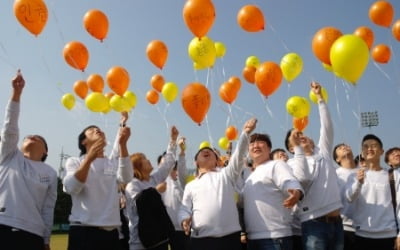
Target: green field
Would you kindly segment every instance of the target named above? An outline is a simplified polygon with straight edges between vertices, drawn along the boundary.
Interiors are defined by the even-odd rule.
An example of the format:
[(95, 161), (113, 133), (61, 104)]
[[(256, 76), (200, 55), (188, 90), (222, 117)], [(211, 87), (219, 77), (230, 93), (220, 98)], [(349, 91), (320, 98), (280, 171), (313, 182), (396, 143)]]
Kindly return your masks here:
[(66, 234), (52, 234), (50, 242), (51, 248), (51, 250), (66, 250), (67, 248), (68, 235)]

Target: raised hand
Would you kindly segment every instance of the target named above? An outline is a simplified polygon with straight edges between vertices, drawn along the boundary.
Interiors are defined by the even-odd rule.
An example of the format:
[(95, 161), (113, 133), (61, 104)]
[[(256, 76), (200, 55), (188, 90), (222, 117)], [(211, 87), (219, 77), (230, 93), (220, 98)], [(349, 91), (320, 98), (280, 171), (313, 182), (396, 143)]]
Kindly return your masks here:
[(12, 98), (11, 96), (12, 101), (18, 102), (20, 101), (20, 97), (22, 93), (22, 91), (25, 85), (25, 81), (22, 75), (20, 70), (18, 70), (17, 74), (12, 80), (12, 85), (13, 89)]
[(320, 84), (316, 82), (312, 81), (310, 85), (311, 89), (317, 97), (318, 101), (323, 100), (322, 92), (321, 89), (322, 89)]
[(171, 135), (171, 141), (175, 142), (175, 144), (178, 137), (179, 133), (178, 129), (174, 126), (171, 127), (171, 132), (170, 137)]
[(243, 127), (243, 131), (247, 134), (249, 134), (256, 128), (257, 120), (256, 118), (251, 118), (250, 120), (246, 121), (246, 122)]
[(288, 189), (289, 197), (283, 201), (283, 206), (287, 208), (291, 208), (298, 202), (301, 197), (301, 191), (297, 189)]

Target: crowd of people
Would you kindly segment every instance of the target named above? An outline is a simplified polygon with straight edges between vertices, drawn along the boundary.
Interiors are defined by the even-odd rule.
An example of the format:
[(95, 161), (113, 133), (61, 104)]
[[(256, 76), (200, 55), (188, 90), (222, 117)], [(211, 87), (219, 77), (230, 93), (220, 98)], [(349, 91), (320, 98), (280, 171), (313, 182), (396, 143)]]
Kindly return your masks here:
[[(158, 157), (158, 166), (154, 167), (144, 153), (129, 153), (127, 144), (131, 133), (127, 124), (128, 114), (121, 112), (120, 127), (116, 137), (113, 149), (109, 156), (105, 155), (106, 135), (98, 126), (92, 125), (85, 128), (78, 136), (78, 146), (81, 156), (69, 158), (66, 162), (66, 171), (63, 181), (64, 191), (72, 196), (72, 204), (68, 242), (68, 250), (140, 250), (144, 249), (165, 250), (284, 250), (395, 249), (400, 250), (399, 218), (400, 212), (400, 173), (397, 169), (400, 165), (400, 148), (394, 147), (385, 151), (381, 139), (373, 134), (366, 134), (360, 143), (362, 152), (355, 156), (351, 148), (344, 143), (333, 145), (334, 132), (329, 110), (322, 96), (320, 83), (312, 82), (311, 89), (318, 100), (320, 130), (318, 143), (300, 131), (291, 128), (284, 141), (286, 149), (274, 149), (269, 135), (255, 132), (257, 119), (249, 119), (244, 125), (233, 151), (223, 158), (218, 151), (210, 147), (200, 148), (194, 158), (196, 173), (194, 179), (187, 183), (186, 150), (185, 137), (180, 136), (177, 128), (172, 125), (166, 151)], [(51, 248), (49, 243), (57, 194), (57, 175), (54, 169), (45, 163), (48, 149), (45, 139), (39, 135), (24, 136), (22, 146), (18, 148), (19, 133), (18, 124), (20, 100), (26, 82), (19, 71), (12, 81), (12, 94), (7, 107), (0, 139), (0, 240), (4, 249), (42, 250)], [(387, 166), (381, 165), (382, 157)]]

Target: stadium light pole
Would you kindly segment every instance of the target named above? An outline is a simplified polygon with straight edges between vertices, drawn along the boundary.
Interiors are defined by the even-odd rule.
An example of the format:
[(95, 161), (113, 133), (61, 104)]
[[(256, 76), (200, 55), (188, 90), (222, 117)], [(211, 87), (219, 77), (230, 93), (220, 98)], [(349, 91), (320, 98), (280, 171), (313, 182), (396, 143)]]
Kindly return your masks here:
[(361, 125), (362, 127), (366, 127), (370, 128), (374, 126), (378, 126), (379, 122), (379, 120), (378, 111), (374, 111), (372, 112), (361, 112)]

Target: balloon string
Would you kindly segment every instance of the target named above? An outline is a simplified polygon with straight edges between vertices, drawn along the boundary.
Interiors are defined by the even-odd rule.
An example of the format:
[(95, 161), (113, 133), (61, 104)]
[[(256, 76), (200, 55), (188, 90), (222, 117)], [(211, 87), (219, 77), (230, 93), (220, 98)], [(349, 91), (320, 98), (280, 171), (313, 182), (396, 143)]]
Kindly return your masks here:
[(221, 58), (222, 66), (222, 73), (223, 81), (227, 80), (226, 79), (226, 75), (223, 61), (223, 60), (222, 56)]
[(272, 31), (281, 43), (285, 50), (288, 52), (290, 51), (288, 47), (284, 41), (279, 35), (276, 31), (272, 24), (271, 23), (270, 21), (268, 26), (271, 28)]
[(268, 104), (267, 98), (263, 97), (265, 96), (260, 95), (261, 97), (267, 112), (272, 119), (273, 120), (278, 124), (278, 128), (279, 127), (283, 130), (281, 131), (285, 131), (285, 127), (280, 123), (279, 122), (275, 116), (274, 115)]
[[(289, 125), (290, 127), (289, 123), (290, 125), (289, 120), (289, 115), (290, 114), (286, 113), (286, 130), (287, 130), (290, 128)], [(286, 100), (288, 100), (289, 99), (291, 90), (290, 91), (291, 87), (291, 83), (290, 85), (288, 82), (287, 87), (288, 85), (287, 90), (287, 96)]]
[(214, 146), (214, 145), (212, 137), (210, 128), (208, 119), (208, 115), (206, 115), (205, 119), (206, 123), (207, 131), (209, 139), (209, 141), (212, 146), (213, 148)]
[[(358, 130), (357, 141), (361, 142), (361, 132), (362, 128), (361, 121), (361, 107), (359, 93), (358, 89), (355, 86), (355, 94), (357, 103), (358, 113), (359, 114), (354, 114), (354, 111), (353, 113), (355, 116), (358, 122)], [(361, 145), (359, 148), (359, 152), (361, 152)]]
[(394, 50), (392, 42), (392, 39), (389, 39), (389, 45), (392, 55), (391, 60), (393, 60), (393, 66), (395, 74), (396, 79), (394, 80), (395, 84), (398, 83), (397, 90), (400, 95), (400, 72), (397, 65), (398, 65), (396, 53)]
[(338, 99), (338, 83), (335, 76), (334, 85), (334, 91), (336, 104), (336, 108), (339, 120), (341, 126), (339, 126), (340, 130), (340, 134), (341, 134), (343, 139), (347, 137), (344, 136), (344, 131), (343, 120), (341, 111), (340, 107), (340, 103)]
[(11, 67), (15, 70), (16, 70), (20, 69), (13, 63), (12, 62), (11, 58), (10, 57), (2, 42), (0, 42), (0, 46), (2, 50), (4, 55), (5, 55), (5, 57), (1, 56), (0, 57), (1, 61), (2, 60)]
[(374, 61), (373, 63), (378, 70), (390, 81), (391, 81), (391, 79), (389, 75), (381, 68), (383, 67), (381, 67)]

